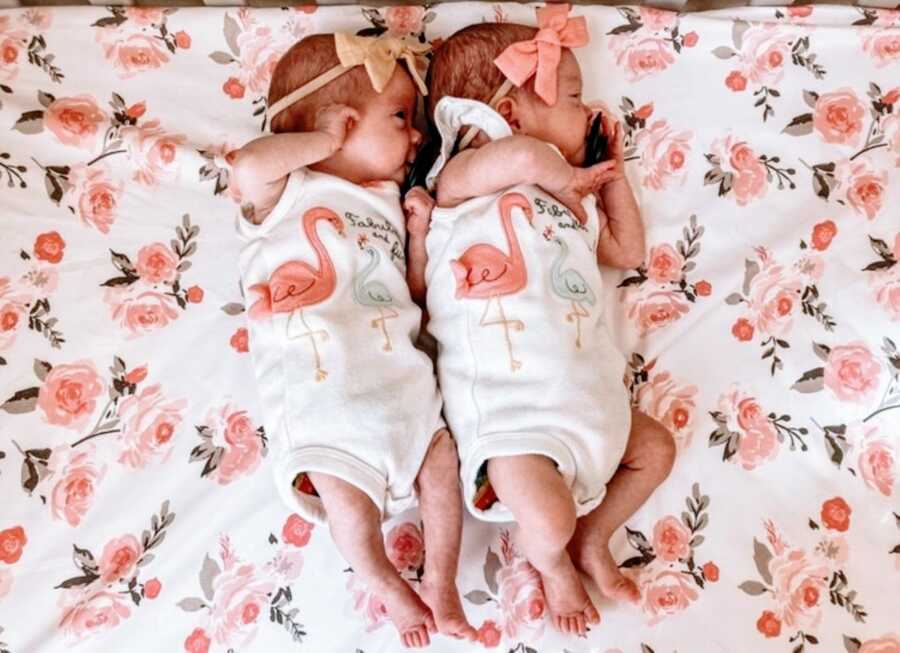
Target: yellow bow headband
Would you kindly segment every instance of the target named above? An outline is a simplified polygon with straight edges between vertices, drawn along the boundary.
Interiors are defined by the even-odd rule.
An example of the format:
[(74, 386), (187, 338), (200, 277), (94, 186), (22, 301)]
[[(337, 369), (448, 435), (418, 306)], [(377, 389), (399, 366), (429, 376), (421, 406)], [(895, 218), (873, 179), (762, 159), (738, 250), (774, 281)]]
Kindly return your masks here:
[(431, 46), (407, 39), (384, 36), (374, 37), (362, 37), (336, 32), (334, 45), (340, 64), (320, 75), (273, 104), (267, 111), (269, 123), (278, 114), (299, 100), (309, 95), (358, 65), (363, 65), (376, 92), (381, 93), (393, 75), (398, 60), (404, 60), (410, 74), (422, 95), (427, 95), (427, 90), (416, 66), (416, 58), (430, 52)]

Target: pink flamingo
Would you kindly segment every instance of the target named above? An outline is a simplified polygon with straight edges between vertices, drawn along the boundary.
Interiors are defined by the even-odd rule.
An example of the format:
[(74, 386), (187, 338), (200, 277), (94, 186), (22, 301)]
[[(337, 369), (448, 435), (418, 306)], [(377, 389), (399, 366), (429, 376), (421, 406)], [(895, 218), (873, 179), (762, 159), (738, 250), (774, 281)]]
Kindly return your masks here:
[[(476, 244), (466, 249), (459, 258), (450, 262), (451, 268), (456, 279), (456, 298), (488, 299), (479, 326), (501, 325), (503, 329), (512, 372), (518, 370), (522, 363), (514, 358), (509, 329), (524, 330), (525, 324), (521, 320), (507, 319), (500, 297), (520, 292), (527, 285), (527, 272), (524, 259), (512, 223), (512, 209), (517, 207), (521, 209), (529, 223), (533, 225), (533, 211), (527, 198), (519, 193), (508, 193), (499, 199), (501, 221), (510, 251), (510, 255), (491, 245), (482, 243)], [(486, 321), (491, 304), (496, 299), (500, 319)]]
[[(322, 369), (316, 338), (320, 336), (324, 342), (330, 336), (326, 330), (311, 330), (306, 322), (303, 309), (321, 302), (332, 296), (336, 285), (336, 276), (333, 264), (315, 229), (316, 222), (327, 220), (343, 238), (345, 224), (332, 210), (322, 207), (315, 207), (306, 211), (301, 218), (303, 231), (308, 241), (316, 253), (318, 261), (318, 270), (304, 261), (290, 261), (281, 265), (272, 273), (268, 282), (253, 285), (248, 289), (260, 294), (261, 298), (254, 303), (249, 312), (251, 319), (260, 319), (276, 313), (290, 313), (287, 329), (288, 337), (310, 338), (315, 360), (315, 381), (323, 381), (327, 376), (327, 371)], [(298, 314), (305, 331), (294, 337), (291, 326), (294, 316)]]

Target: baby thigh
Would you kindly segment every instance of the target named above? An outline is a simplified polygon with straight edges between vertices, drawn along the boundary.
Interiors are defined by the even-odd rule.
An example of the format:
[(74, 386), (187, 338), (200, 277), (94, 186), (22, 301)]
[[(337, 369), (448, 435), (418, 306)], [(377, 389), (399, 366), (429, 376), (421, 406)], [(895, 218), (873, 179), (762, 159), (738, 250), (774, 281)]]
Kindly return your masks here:
[(534, 454), (493, 457), (488, 461), (488, 478), (498, 498), (513, 515), (519, 527), (519, 543), (532, 563), (540, 569), (544, 564), (551, 565), (555, 563), (572, 537), (576, 526), (576, 506), (571, 492), (552, 460), (545, 456)]

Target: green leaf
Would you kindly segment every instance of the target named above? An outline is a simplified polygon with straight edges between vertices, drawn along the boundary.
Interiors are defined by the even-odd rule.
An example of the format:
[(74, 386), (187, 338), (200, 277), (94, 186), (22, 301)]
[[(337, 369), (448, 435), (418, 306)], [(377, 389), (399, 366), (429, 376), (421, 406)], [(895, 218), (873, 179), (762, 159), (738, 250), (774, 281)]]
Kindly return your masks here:
[(175, 605), (188, 612), (195, 612), (201, 610), (207, 606), (205, 602), (202, 599), (194, 597), (190, 597), (181, 600)]
[(746, 581), (739, 585), (739, 589), (752, 596), (757, 596), (765, 593), (768, 588), (758, 581)]
[(209, 54), (210, 59), (219, 64), (224, 64), (226, 65), (235, 62), (235, 60), (233, 56), (227, 53), (220, 51), (215, 51)]
[(470, 602), (476, 605), (482, 605), (491, 601), (492, 597), (488, 593), (481, 590), (474, 590), (464, 595), (464, 598)]
[(808, 394), (818, 392), (824, 389), (824, 367), (818, 367), (804, 373), (791, 387), (791, 389), (804, 394)]
[(43, 132), (43, 118), (44, 112), (40, 110), (28, 111), (23, 113), (13, 126), (13, 129), (27, 135), (33, 135)]
[(770, 569), (770, 565), (773, 555), (766, 545), (760, 542), (754, 538), (754, 562), (760, 576), (767, 585), (771, 585), (773, 581)]
[(33, 371), (40, 381), (44, 381), (47, 375), (53, 367), (47, 362), (35, 358), (33, 366)]
[(742, 48), (744, 34), (750, 26), (750, 24), (743, 20), (735, 20), (732, 30), (732, 37), (735, 48), (739, 50)]
[(10, 414), (22, 414), (34, 411), (39, 393), (39, 387), (31, 387), (16, 392), (13, 396), (6, 400), (0, 407), (0, 409)]
[(236, 58), (240, 57), (240, 48), (238, 44), (238, 37), (241, 31), (240, 27), (236, 20), (231, 16), (226, 14), (224, 18), (224, 23), (223, 32), (225, 40), (232, 53)]
[(729, 59), (733, 57), (738, 56), (737, 52), (731, 48), (726, 46), (720, 46), (715, 48), (712, 52), (713, 55), (720, 59)]
[(744, 295), (746, 296), (750, 294), (750, 284), (755, 277), (760, 271), (760, 267), (758, 263), (747, 259), (745, 262), (745, 272), (742, 290)]
[(862, 645), (860, 639), (848, 637), (847, 635), (843, 635), (843, 642), (847, 653), (857, 653)]
[(497, 575), (501, 567), (501, 562), (498, 555), (488, 548), (483, 569), (484, 577), (490, 591), (495, 596), (498, 591), (498, 586)]
[(794, 117), (791, 121), (781, 132), (794, 136), (802, 136), (810, 134), (813, 132), (813, 117), (811, 113), (806, 113)]

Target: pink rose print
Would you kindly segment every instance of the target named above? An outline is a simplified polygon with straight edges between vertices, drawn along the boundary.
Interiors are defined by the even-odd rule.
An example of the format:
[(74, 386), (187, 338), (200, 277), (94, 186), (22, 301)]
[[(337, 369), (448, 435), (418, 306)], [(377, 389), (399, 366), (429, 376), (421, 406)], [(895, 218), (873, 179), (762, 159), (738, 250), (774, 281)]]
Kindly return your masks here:
[(675, 380), (670, 372), (659, 372), (649, 376), (656, 364), (655, 359), (645, 364), (644, 359), (640, 354), (635, 353), (629, 362), (631, 377), (629, 388), (633, 399), (633, 403), (638, 409), (662, 423), (673, 435), (679, 452), (690, 446), (693, 434), (694, 420), (696, 408), (695, 402), (698, 389), (695, 385), (685, 385)]
[(95, 165), (89, 167), (82, 165), (71, 166), (68, 178), (70, 186), (69, 194), (74, 203), (77, 214), (83, 224), (95, 228), (103, 234), (107, 234), (116, 218), (118, 204), (125, 185), (121, 182), (113, 182), (109, 177), (109, 170), (102, 165)]
[(171, 453), (174, 443), (174, 435), (182, 420), (182, 412), (187, 406), (187, 400), (168, 400), (163, 396), (160, 385), (151, 385), (137, 393), (126, 398), (119, 404), (117, 415), (121, 422), (121, 429), (116, 438), (122, 448), (117, 461), (135, 469), (142, 468), (154, 461), (165, 462)]
[[(895, 167), (900, 167), (900, 112), (888, 116), (883, 120), (882, 125), (883, 134), (889, 150), (895, 158), (894, 163)], [(900, 102), (896, 102), (894, 105), (900, 107)]]
[(223, 92), (233, 99), (239, 99), (243, 98), (246, 90), (244, 85), (235, 77), (229, 77), (223, 85)]
[(718, 185), (719, 197), (732, 194), (738, 206), (745, 206), (766, 195), (770, 178), (777, 180), (779, 190), (786, 188), (795, 189), (796, 185), (792, 179), (796, 172), (794, 168), (779, 168), (780, 157), (769, 157), (765, 155), (757, 155), (747, 143), (729, 135), (723, 139), (718, 139), (712, 143), (711, 152), (704, 155), (711, 166), (704, 178), (704, 185)]
[(683, 183), (688, 169), (686, 164), (691, 152), (691, 144), (692, 132), (688, 131), (675, 132), (663, 119), (653, 122), (649, 127), (638, 132), (634, 139), (634, 144), (643, 174), (642, 186), (656, 190), (664, 190)]
[(639, 7), (640, 18), (645, 28), (657, 32), (662, 32), (675, 26), (678, 21), (678, 15), (676, 12), (661, 10), (649, 7)]
[(142, 548), (136, 537), (129, 535), (112, 540), (105, 545), (99, 564), (100, 579), (106, 583), (113, 583), (123, 580), (129, 580), (137, 562), (142, 553)]
[(384, 20), (390, 35), (400, 37), (405, 36), (416, 35), (422, 32), (423, 26), (423, 19), (425, 15), (425, 8), (418, 6), (397, 6), (393, 7), (388, 7), (384, 12)]
[(178, 317), (175, 300), (163, 293), (146, 289), (138, 284), (121, 287), (112, 287), (105, 290), (104, 299), (110, 309), (110, 318), (118, 323), (120, 327), (128, 331), (131, 338), (151, 333), (166, 326)]
[(108, 119), (107, 115), (100, 109), (93, 95), (79, 95), (74, 97), (60, 98), (50, 103), (46, 108), (43, 119), (45, 128), (49, 131), (63, 144), (81, 148), (89, 151), (93, 149), (101, 132), (101, 127)]
[(33, 300), (31, 294), (24, 291), (20, 291), (12, 285), (8, 277), (0, 277), (0, 352), (8, 349), (12, 346), (15, 340), (18, 328), (27, 322), (28, 306)]
[(208, 653), (211, 644), (211, 640), (202, 628), (196, 628), (188, 637), (184, 643), (184, 649), (189, 653)]
[(725, 85), (734, 92), (740, 92), (746, 89), (747, 85), (747, 78), (741, 73), (737, 71), (731, 71), (725, 79)]
[(136, 25), (144, 27), (162, 23), (165, 15), (163, 9), (159, 8), (145, 7), (125, 7), (125, 15), (130, 21)]
[(686, 558), (691, 551), (689, 543), (691, 537), (690, 533), (676, 517), (666, 516), (657, 522), (653, 530), (652, 546), (660, 559), (669, 562), (674, 562)]
[(811, 241), (812, 248), (818, 251), (825, 251), (830, 245), (838, 230), (836, 224), (831, 220), (827, 220), (823, 222), (816, 224), (813, 230)]
[(784, 74), (784, 66), (791, 61), (791, 49), (793, 36), (777, 24), (752, 24), (743, 34), (743, 43), (739, 53), (744, 72), (749, 80), (754, 83), (769, 86), (778, 85)]
[(850, 507), (844, 499), (840, 497), (836, 497), (823, 502), (821, 510), (821, 518), (823, 523), (827, 528), (841, 532), (845, 532), (849, 528), (850, 522), (850, 515), (852, 511)]
[(858, 468), (865, 483), (885, 496), (891, 496), (896, 477), (895, 470), (895, 453), (892, 444), (885, 440), (873, 440), (865, 441), (861, 449), (858, 460)]
[(59, 263), (63, 257), (66, 244), (58, 232), (53, 231), (47, 233), (39, 234), (35, 241), (33, 249), (36, 257), (41, 260), (51, 263)]
[(866, 113), (865, 108), (853, 90), (848, 88), (844, 88), (834, 92), (820, 95), (816, 103), (813, 118), (814, 129), (826, 143), (858, 146)]
[(201, 303), (203, 299), (204, 295), (204, 290), (200, 287), (195, 285), (187, 289), (185, 296), (186, 300), (191, 303)]
[(397, 570), (401, 572), (408, 569), (418, 570), (424, 562), (424, 541), (422, 533), (415, 524), (408, 522), (393, 527), (386, 536), (385, 547), (388, 558)]
[(703, 576), (710, 582), (716, 582), (719, 580), (719, 576), (720, 572), (718, 567), (715, 563), (711, 562), (706, 562), (702, 567)]
[(496, 647), (500, 644), (502, 637), (502, 632), (492, 620), (486, 620), (478, 630), (477, 633), (477, 641), (485, 647), (490, 648)]
[(98, 462), (95, 455), (95, 450), (92, 445), (78, 450), (65, 445), (54, 449), (47, 463), (47, 468), (54, 482), (49, 499), (50, 512), (54, 519), (63, 519), (72, 527), (78, 526), (93, 504), (95, 494), (98, 486), (106, 474), (106, 465)]
[(839, 400), (865, 404), (878, 389), (882, 366), (874, 357), (866, 344), (860, 341), (855, 341), (844, 345), (839, 345), (832, 348), (825, 365), (824, 374), (824, 385), (831, 390)]
[(649, 262), (647, 268), (647, 276), (653, 281), (661, 284), (680, 281), (683, 276), (682, 268), (685, 262), (678, 252), (669, 244), (662, 244), (651, 248), (649, 254)]
[(863, 52), (869, 55), (877, 67), (881, 68), (900, 61), (900, 31), (889, 28), (885, 28), (880, 30), (865, 30), (862, 45)]
[(382, 601), (375, 594), (368, 591), (353, 574), (348, 582), (348, 588), (351, 592), (353, 597), (353, 607), (357, 612), (361, 612), (366, 624), (366, 632), (372, 632), (383, 626), (388, 620), (387, 610)]
[(103, 28), (98, 31), (96, 38), (97, 42), (101, 45), (105, 59), (112, 64), (120, 79), (127, 79), (144, 72), (157, 69), (168, 63), (170, 59), (163, 43), (158, 37), (143, 32), (131, 33), (125, 30)]
[(144, 584), (143, 593), (144, 597), (151, 600), (157, 598), (161, 590), (161, 582), (155, 578), (148, 581)]
[(501, 536), (501, 565), (496, 577), (501, 607), (504, 619), (504, 630), (509, 638), (518, 637), (520, 628), (535, 630), (542, 626), (545, 612), (545, 599), (540, 575), (529, 562), (516, 551), (508, 531), (502, 531)]
[(645, 37), (635, 36), (617, 36), (610, 37), (610, 48), (616, 56), (616, 64), (625, 70), (628, 81), (635, 81), (652, 76), (667, 69), (675, 61), (675, 57), (668, 43), (664, 38), (649, 36)]
[(175, 34), (175, 42), (177, 47), (181, 49), (189, 49), (191, 45), (192, 41), (190, 35), (186, 32), (182, 30)]
[(63, 612), (58, 626), (71, 640), (80, 641), (97, 634), (114, 628), (130, 616), (131, 612), (124, 596), (115, 592), (89, 587), (68, 589), (60, 596), (59, 605)]
[(679, 319), (688, 312), (689, 306), (681, 300), (675, 291), (667, 290), (650, 290), (643, 292), (639, 292), (632, 297), (628, 305), (628, 317), (636, 323), (640, 335), (644, 336)]
[(229, 555), (223, 555), (224, 569), (212, 580), (213, 598), (210, 613), (210, 623), (209, 630), (213, 640), (222, 645), (241, 648), (248, 645), (255, 638), (261, 613), (268, 610), (269, 602), (268, 594), (275, 589), (274, 583), (262, 577), (253, 564), (245, 563)]
[(291, 514), (286, 521), (282, 530), (282, 539), (286, 542), (296, 547), (303, 547), (307, 545), (314, 529), (314, 525), (296, 514)]
[(793, 18), (804, 18), (812, 15), (814, 7), (810, 5), (805, 5), (803, 6), (792, 6), (787, 8), (788, 15)]
[(138, 258), (135, 267), (141, 278), (149, 284), (166, 283), (173, 281), (176, 275), (177, 258), (167, 245), (158, 242), (141, 248), (138, 253)]
[(757, 630), (767, 638), (773, 638), (778, 637), (781, 633), (782, 622), (771, 610), (764, 610), (756, 624)]
[(22, 526), (15, 526), (0, 531), (0, 561), (10, 565), (16, 563), (20, 558), (28, 540)]
[(238, 353), (247, 353), (249, 350), (248, 339), (249, 341), (248, 331), (245, 327), (239, 327), (231, 337), (229, 342), (231, 347)]
[(224, 486), (242, 476), (249, 475), (257, 469), (262, 456), (266, 455), (266, 439), (263, 429), (254, 425), (246, 412), (228, 403), (210, 408), (205, 423), (196, 428), (202, 442), (191, 451), (191, 461), (206, 461), (201, 476), (209, 476)]
[(874, 293), (875, 300), (885, 311), (891, 320), (900, 322), (900, 264), (900, 233), (897, 234), (892, 250), (886, 241), (869, 236), (870, 246), (879, 259), (864, 267), (862, 271), (869, 272), (869, 283)]
[(900, 635), (896, 634), (889, 634), (879, 638), (868, 640), (861, 645), (856, 653), (900, 653)]
[(148, 372), (147, 366), (143, 365), (130, 371), (123, 377), (125, 382), (129, 384), (136, 385), (145, 380)]
[(92, 362), (83, 360), (68, 364), (56, 365), (46, 376), (38, 394), (38, 406), (42, 412), (44, 420), (48, 423), (76, 430), (82, 428), (90, 418), (96, 407), (96, 399), (106, 390)]
[(641, 607), (644, 612), (651, 617), (650, 621), (651, 625), (658, 623), (667, 616), (679, 613), (683, 611), (699, 598), (699, 594), (681, 572), (664, 569), (655, 573), (649, 573), (641, 575), (638, 585), (642, 596)]
[(8, 33), (0, 33), (0, 81), (12, 81), (17, 77), (19, 70), (19, 63), (25, 59), (23, 53), (27, 39), (27, 34), (23, 31)]
[(178, 149), (186, 140), (185, 135), (168, 133), (161, 128), (159, 120), (145, 121), (141, 126), (126, 126), (121, 128), (120, 136), (127, 151), (130, 161), (136, 168), (133, 179), (143, 185), (150, 187), (156, 186), (164, 179), (170, 179), (177, 175), (179, 166)]
[(756, 327), (762, 334), (779, 337), (783, 337), (789, 334), (793, 325), (793, 315), (799, 305), (803, 284), (800, 278), (765, 255), (763, 269), (753, 277), (750, 283), (749, 308), (754, 314)]
[(857, 213), (864, 216), (869, 220), (874, 220), (882, 208), (887, 187), (887, 172), (873, 169), (866, 159), (859, 159), (855, 162), (845, 161), (838, 164), (834, 176), (837, 182), (838, 190), (842, 191), (847, 202)]

